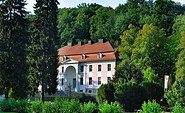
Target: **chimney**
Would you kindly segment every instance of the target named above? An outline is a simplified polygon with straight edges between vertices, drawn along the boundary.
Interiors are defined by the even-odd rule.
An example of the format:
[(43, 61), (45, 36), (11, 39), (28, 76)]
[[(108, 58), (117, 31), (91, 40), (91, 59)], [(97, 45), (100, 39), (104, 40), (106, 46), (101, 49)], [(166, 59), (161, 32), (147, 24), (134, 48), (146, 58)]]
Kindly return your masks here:
[(68, 42), (67, 44), (68, 46), (72, 46), (72, 42)]
[(80, 47), (82, 43), (81, 42), (80, 40), (78, 43), (78, 44)]
[(89, 39), (88, 44), (92, 44), (91, 39), (90, 41)]
[(103, 43), (103, 39), (98, 39), (99, 44), (100, 43)]

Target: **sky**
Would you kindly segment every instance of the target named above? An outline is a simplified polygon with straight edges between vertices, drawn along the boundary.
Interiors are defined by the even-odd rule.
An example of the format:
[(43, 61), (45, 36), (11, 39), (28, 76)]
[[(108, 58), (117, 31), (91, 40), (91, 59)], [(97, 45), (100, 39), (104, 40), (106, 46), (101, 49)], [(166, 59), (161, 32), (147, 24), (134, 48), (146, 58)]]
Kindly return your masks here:
[[(115, 8), (120, 4), (125, 4), (127, 0), (58, 0), (60, 4), (58, 7), (61, 8), (67, 7), (67, 8), (71, 7), (75, 7), (80, 4), (83, 3), (95, 3), (99, 4), (103, 6), (112, 6), (110, 7)], [(33, 12), (33, 7), (35, 3), (36, 0), (27, 0), (28, 5), (27, 3), (26, 7), (27, 11), (31, 12), (32, 14)], [(179, 2), (182, 4), (185, 4), (185, 0), (174, 0), (172, 1)]]

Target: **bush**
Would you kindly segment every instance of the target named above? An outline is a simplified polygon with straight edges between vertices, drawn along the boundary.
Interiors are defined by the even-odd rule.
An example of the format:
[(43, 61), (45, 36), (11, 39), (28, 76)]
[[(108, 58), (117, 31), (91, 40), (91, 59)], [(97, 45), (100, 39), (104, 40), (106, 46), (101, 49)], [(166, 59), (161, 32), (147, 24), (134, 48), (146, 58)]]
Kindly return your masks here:
[(82, 93), (78, 98), (79, 98), (80, 103), (85, 103), (92, 102), (97, 103), (95, 96), (93, 96)]
[(41, 113), (42, 111), (42, 102), (38, 100), (38, 101), (31, 102), (31, 103), (26, 106), (26, 112), (29, 113)]
[(114, 102), (115, 101), (114, 96), (115, 89), (113, 85), (114, 84), (109, 83), (107, 84), (102, 84), (98, 90), (97, 95), (96, 93), (96, 98), (98, 103), (101, 104), (105, 101), (108, 101), (108, 103)]
[(59, 97), (57, 97), (54, 102), (55, 105), (58, 110), (57, 112), (68, 113), (78, 113), (82, 110), (80, 109), (81, 103), (80, 105), (79, 100), (73, 99), (63, 99)]
[(57, 113), (57, 109), (59, 108), (55, 107), (55, 104), (51, 102), (45, 102), (42, 106), (42, 112), (45, 113)]
[(178, 103), (176, 104), (175, 105), (172, 110), (173, 113), (185, 113), (185, 108), (184, 108)]
[(87, 103), (83, 103), (85, 104), (81, 105), (81, 112), (84, 113), (98, 113), (98, 107), (95, 103), (89, 102)]
[(0, 102), (0, 107), (1, 111), (5, 112), (9, 112), (13, 111), (13, 101), (4, 100)]
[(100, 113), (123, 113), (121, 106), (117, 103), (116, 102), (112, 103), (111, 101), (111, 104), (107, 104), (109, 103), (106, 101), (101, 105), (100, 105), (99, 109)]
[(16, 112), (21, 113), (27, 113), (26, 109), (27, 107), (28, 105), (29, 107), (29, 103), (25, 100), (18, 100), (15, 102), (15, 106), (14, 106), (16, 110)]
[(160, 102), (160, 100), (163, 96), (164, 90), (163, 92), (163, 87), (160, 85), (154, 82), (150, 82), (144, 81), (141, 83), (145, 90), (146, 100), (157, 100), (155, 101)]
[(141, 107), (142, 109), (142, 113), (161, 113), (161, 106), (157, 103), (156, 102), (154, 99), (151, 103), (150, 99), (147, 103), (145, 102), (143, 103)]
[(124, 110), (130, 112), (136, 110), (134, 109), (139, 109), (144, 101), (145, 101), (145, 91), (143, 87), (142, 86), (135, 83), (131, 84), (132, 83), (128, 84), (122, 85), (124, 86), (116, 90), (115, 95), (116, 101), (117, 101), (123, 106)]

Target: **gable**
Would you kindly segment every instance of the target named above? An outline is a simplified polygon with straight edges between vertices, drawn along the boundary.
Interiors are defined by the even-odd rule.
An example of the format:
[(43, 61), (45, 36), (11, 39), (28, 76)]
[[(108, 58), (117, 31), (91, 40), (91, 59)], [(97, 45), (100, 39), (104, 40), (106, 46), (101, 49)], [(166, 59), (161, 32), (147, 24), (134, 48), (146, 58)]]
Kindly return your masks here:
[(61, 62), (61, 64), (75, 64), (79, 62), (75, 60), (70, 58), (71, 59), (67, 59), (66, 61)]

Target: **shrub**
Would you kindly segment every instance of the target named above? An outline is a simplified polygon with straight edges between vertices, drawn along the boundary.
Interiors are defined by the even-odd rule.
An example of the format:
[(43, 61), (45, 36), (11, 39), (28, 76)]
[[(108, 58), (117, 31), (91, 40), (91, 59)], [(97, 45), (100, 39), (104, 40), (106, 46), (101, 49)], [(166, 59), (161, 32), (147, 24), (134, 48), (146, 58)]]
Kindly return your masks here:
[(96, 95), (97, 102), (100, 104), (102, 104), (105, 100), (109, 102), (108, 103), (114, 102), (115, 101), (114, 96), (115, 89), (113, 85), (114, 84), (109, 83), (107, 84), (102, 84), (98, 90), (98, 91)]
[(185, 108), (182, 107), (184, 106), (182, 106), (178, 103), (176, 104), (175, 105), (172, 110), (173, 113), (185, 113)]
[(12, 104), (13, 103), (7, 100), (4, 100), (0, 102), (0, 107), (1, 111), (5, 112), (9, 112), (13, 111)]
[(95, 96), (93, 96), (82, 93), (78, 98), (79, 98), (80, 103), (85, 103), (92, 102), (96, 103), (97, 102)]
[(150, 99), (147, 103), (145, 102), (143, 103), (141, 107), (142, 109), (142, 113), (161, 113), (161, 106), (157, 103), (156, 102), (154, 99), (151, 103)]
[(14, 107), (15, 107), (16, 111), (16, 112), (21, 113), (27, 113), (26, 108), (30, 103), (29, 103), (25, 100), (17, 100)]
[(80, 107), (81, 105), (79, 101), (80, 100), (74, 99), (63, 99), (59, 97), (57, 97), (54, 102), (56, 108), (58, 108), (58, 111), (56, 112), (69, 113), (79, 113), (81, 111)]
[(89, 102), (87, 103), (83, 103), (85, 104), (81, 105), (81, 112), (84, 113), (98, 113), (98, 107), (95, 103)]
[(123, 112), (121, 106), (117, 103), (116, 102), (112, 103), (112, 101), (109, 105), (107, 101), (106, 101), (101, 105), (100, 105), (99, 109), (100, 113), (122, 113)]
[(55, 104), (51, 102), (45, 102), (42, 106), (42, 112), (45, 113), (57, 113), (57, 107), (55, 107)]
[(42, 111), (42, 102), (38, 100), (38, 101), (31, 102), (31, 103), (26, 106), (26, 112), (29, 113), (41, 113)]
[(129, 83), (130, 84), (126, 84), (121, 87), (118, 89), (116, 89), (115, 95), (116, 101), (120, 103), (124, 108), (124, 110), (130, 112), (140, 108), (143, 102), (144, 100), (145, 102), (145, 96), (142, 95), (145, 95), (145, 91), (143, 87), (141, 85), (134, 83), (133, 84)]
[(158, 103), (163, 96), (164, 90), (163, 92), (163, 87), (157, 83), (153, 82), (142, 81), (144, 82), (141, 83), (145, 90), (146, 100), (156, 100)]

